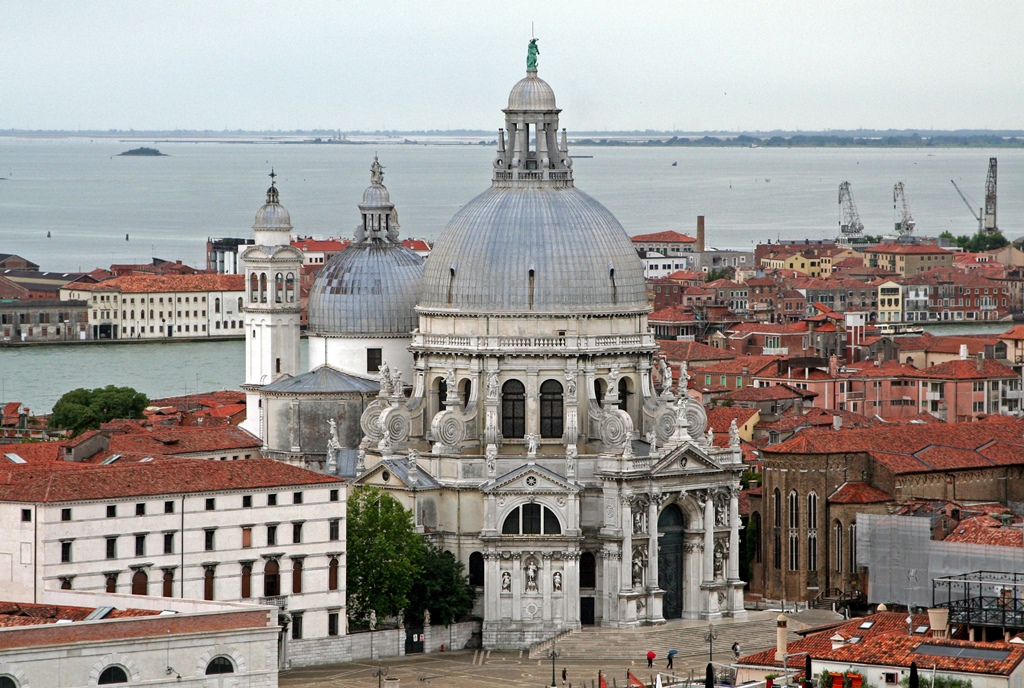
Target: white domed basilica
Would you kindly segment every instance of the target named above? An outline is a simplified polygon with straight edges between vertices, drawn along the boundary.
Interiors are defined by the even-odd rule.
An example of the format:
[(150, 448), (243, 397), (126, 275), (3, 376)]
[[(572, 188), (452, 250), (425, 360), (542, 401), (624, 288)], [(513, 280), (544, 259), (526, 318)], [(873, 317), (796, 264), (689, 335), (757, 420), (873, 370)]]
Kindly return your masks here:
[(391, 238), (392, 207), (385, 191), (364, 194), (358, 241), (324, 268), (309, 296), (310, 363), (366, 376), (363, 357), (370, 348), (382, 351), (378, 392), (361, 414), (355, 483), (385, 488), (412, 510), (421, 532), (464, 562), (478, 591), (485, 648), (519, 648), (586, 623), (624, 627), (681, 617), (710, 619), (744, 615), (739, 565), (739, 478), (743, 468), (737, 430), (730, 429), (728, 447), (714, 446), (703, 407), (685, 394), (685, 380), (676, 388), (665, 362), (656, 364), (641, 262), (621, 224), (601, 203), (575, 188), (572, 161), (553, 92), (530, 61), (527, 74), (510, 93), (492, 167), (490, 188), (469, 202), (447, 224), (424, 266), (387, 243), (363, 245), (367, 240)]

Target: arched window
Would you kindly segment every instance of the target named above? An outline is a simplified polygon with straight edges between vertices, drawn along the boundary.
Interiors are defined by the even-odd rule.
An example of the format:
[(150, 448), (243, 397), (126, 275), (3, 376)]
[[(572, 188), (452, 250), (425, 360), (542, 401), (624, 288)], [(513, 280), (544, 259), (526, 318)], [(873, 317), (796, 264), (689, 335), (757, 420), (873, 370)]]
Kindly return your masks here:
[(262, 304), (267, 302), (267, 277), (266, 273), (261, 273), (259, 279), (259, 300)]
[(807, 555), (807, 567), (808, 571), (816, 571), (818, 567), (817, 556), (817, 513), (818, 499), (815, 492), (810, 492), (807, 496), (807, 544), (808, 548)]
[(796, 491), (792, 490), (788, 496), (788, 521), (790, 529), (799, 529), (799, 498)]
[(628, 412), (628, 408), (629, 398), (632, 393), (630, 390), (630, 380), (625, 377), (619, 379), (617, 389), (619, 398), (618, 407), (620, 410)]
[(214, 600), (215, 578), (215, 568), (212, 566), (206, 566), (204, 573), (204, 600)]
[(540, 389), (540, 424), (541, 436), (545, 438), (560, 438), (563, 434), (563, 387), (558, 381), (549, 379), (542, 383)]
[(818, 499), (815, 492), (810, 492), (807, 496), (807, 525), (809, 530), (817, 529), (817, 509)]
[(472, 390), (472, 381), (467, 378), (458, 383), (461, 397), (464, 409), (469, 407), (468, 406)]
[(848, 529), (849, 533), (849, 543), (848, 547), (849, 553), (849, 572), (856, 572), (857, 568), (856, 535), (856, 523), (851, 523)]
[(478, 552), (472, 552), (469, 558), (469, 583), (474, 586), (483, 587), (485, 583), (484, 560), (482, 553)]
[(503, 522), (502, 535), (561, 535), (561, 526), (554, 512), (539, 504), (533, 503), (523, 505), (512, 510)]
[(781, 569), (782, 555), (781, 539), (782, 521), (781, 498), (780, 490), (776, 488), (773, 493), (772, 500), (772, 508), (773, 512), (772, 517), (773, 524), (772, 543), (773, 547), (772, 558), (773, 567), (777, 570)]
[(438, 404), (438, 411), (444, 411), (447, 407), (445, 400), (447, 397), (447, 383), (445, 377), (439, 377), (437, 386)]
[(295, 279), (293, 273), (289, 272), (286, 276), (285, 285), (285, 289), (286, 301), (289, 303), (294, 303), (295, 299)]
[(254, 303), (258, 301), (259, 283), (259, 276), (255, 273), (250, 274), (250, 301)]
[(748, 529), (749, 544), (748, 545), (753, 563), (761, 563), (762, 559), (761, 534), (761, 515), (757, 512), (751, 513)]
[(834, 561), (834, 570), (841, 573), (843, 569), (843, 526), (837, 519), (833, 525), (833, 539)]
[(148, 595), (148, 576), (143, 569), (139, 569), (132, 575), (131, 592), (134, 595)]
[(525, 434), (525, 386), (519, 381), (514, 379), (506, 381), (502, 388), (502, 435), (506, 438), (523, 438)]
[(241, 568), (241, 599), (247, 599), (251, 598), (251, 588), (252, 566), (250, 563), (244, 563)]
[(299, 595), (302, 591), (303, 558), (296, 558), (292, 560), (292, 592)]
[(214, 303), (214, 312), (219, 314), (221, 311), (221, 302), (220, 298), (215, 298)]
[(334, 591), (338, 590), (339, 578), (339, 561), (337, 557), (331, 557), (328, 569), (328, 590)]
[(98, 678), (98, 685), (106, 685), (128, 683), (128, 675), (124, 668), (114, 665), (106, 667)]
[(206, 668), (205, 675), (227, 674), (231, 674), (235, 671), (234, 666), (231, 660), (224, 656), (219, 656), (212, 659)]
[[(243, 308), (243, 300), (240, 296), (238, 299), (237, 306), (238, 312), (241, 312)], [(152, 312), (151, 310), (151, 316), (149, 317), (152, 317)]]
[(162, 585), (162, 597), (173, 597), (174, 571), (173, 567), (164, 570)]
[(599, 406), (603, 406), (603, 402), (607, 385), (603, 379), (597, 378), (594, 382), (594, 389), (595, 397)]
[(116, 593), (117, 577), (117, 573), (108, 573), (106, 577), (105, 588), (105, 592), (110, 593)]
[(278, 272), (275, 276), (274, 295), (274, 299), (276, 303), (282, 303), (284, 298), (284, 279), (282, 273)]
[(0, 676), (0, 688), (18, 688), (18, 684), (16, 682), (12, 677), (8, 676)]
[(264, 597), (275, 597), (280, 595), (280, 582), (279, 565), (276, 560), (271, 559), (267, 561), (264, 567)]
[[(69, 576), (61, 579), (61, 583), (60, 588), (62, 590), (72, 590), (72, 580)], [(0, 688), (4, 688), (2, 682), (0, 682)]]
[(583, 552), (580, 557), (579, 580), (579, 588), (596, 588), (597, 577), (596, 576), (596, 556), (591, 552)]
[(775, 527), (781, 527), (782, 518), (781, 513), (781, 492), (776, 488), (773, 493), (773, 501), (772, 505), (773, 509), (773, 522)]

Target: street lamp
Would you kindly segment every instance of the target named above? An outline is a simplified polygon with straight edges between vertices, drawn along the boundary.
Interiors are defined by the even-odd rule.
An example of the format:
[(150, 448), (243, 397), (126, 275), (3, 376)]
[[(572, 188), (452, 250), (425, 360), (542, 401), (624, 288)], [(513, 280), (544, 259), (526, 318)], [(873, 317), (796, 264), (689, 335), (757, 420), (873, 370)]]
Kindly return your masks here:
[(709, 662), (713, 662), (713, 643), (718, 637), (717, 631), (713, 625), (714, 624), (709, 624), (707, 632), (704, 633), (704, 640), (709, 643)]
[(552, 663), (552, 671), (551, 688), (556, 688), (556, 659), (561, 655), (557, 651), (553, 645), (547, 656), (551, 659)]
[(381, 688), (382, 684), (382, 679), (387, 676), (388, 671), (389, 667), (383, 666), (380, 659), (378, 659), (378, 667), (370, 673), (371, 675), (378, 678), (378, 688)]

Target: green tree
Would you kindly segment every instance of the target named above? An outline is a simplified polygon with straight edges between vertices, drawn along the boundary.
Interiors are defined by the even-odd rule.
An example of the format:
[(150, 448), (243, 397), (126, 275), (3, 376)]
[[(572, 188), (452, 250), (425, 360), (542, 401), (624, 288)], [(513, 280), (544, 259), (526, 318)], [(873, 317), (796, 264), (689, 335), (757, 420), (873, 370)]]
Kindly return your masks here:
[(421, 573), (410, 594), (409, 618), (422, 619), (424, 611), (429, 610), (433, 621), (446, 626), (471, 611), (474, 601), (475, 593), (464, 571), (463, 563), (455, 558), (451, 553), (442, 551), (433, 544), (427, 544), (424, 548), (421, 563)]
[(49, 422), (49, 427), (70, 430), (73, 437), (88, 430), (98, 428), (100, 424), (117, 418), (138, 419), (143, 417), (143, 412), (149, 403), (148, 397), (130, 387), (117, 387), (110, 385), (103, 388), (88, 389), (78, 388), (65, 393), (54, 406)]
[(707, 274), (706, 282), (710, 282), (719, 279), (732, 279), (734, 275), (733, 269), (729, 267), (711, 269)]
[(377, 488), (361, 487), (347, 501), (348, 522), (347, 527), (347, 598), (350, 618), (358, 623), (368, 619), (370, 610), (374, 610), (378, 618), (391, 616), (409, 608), (409, 594), (421, 571), (423, 540), (415, 531), (412, 512), (403, 508), (393, 497)]

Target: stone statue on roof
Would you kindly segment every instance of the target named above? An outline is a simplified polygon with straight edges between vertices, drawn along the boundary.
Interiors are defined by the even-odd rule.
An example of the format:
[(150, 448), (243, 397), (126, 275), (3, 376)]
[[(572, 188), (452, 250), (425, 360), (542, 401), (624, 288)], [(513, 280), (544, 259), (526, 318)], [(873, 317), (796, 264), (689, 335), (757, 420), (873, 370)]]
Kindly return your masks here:
[(371, 184), (383, 184), (383, 171), (385, 168), (380, 164), (376, 155), (375, 154), (374, 160), (371, 166)]
[(537, 71), (537, 57), (539, 54), (539, 49), (537, 45), (538, 38), (531, 38), (528, 48), (527, 65), (527, 71)]

